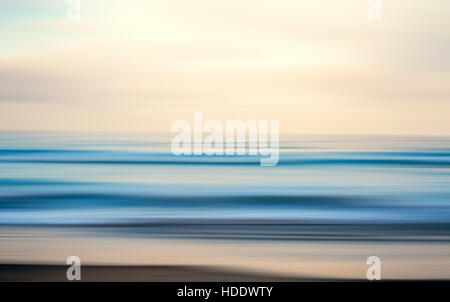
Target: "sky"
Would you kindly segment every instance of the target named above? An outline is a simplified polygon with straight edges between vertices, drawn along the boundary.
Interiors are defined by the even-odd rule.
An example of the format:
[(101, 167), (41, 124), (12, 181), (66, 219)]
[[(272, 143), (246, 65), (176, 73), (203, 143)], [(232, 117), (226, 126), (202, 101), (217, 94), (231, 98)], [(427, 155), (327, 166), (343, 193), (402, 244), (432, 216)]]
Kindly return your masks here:
[(170, 132), (171, 124), (178, 119), (193, 120), (193, 112), (202, 112), (205, 119), (279, 120), (281, 133), (450, 135), (450, 0), (382, 0), (380, 21), (367, 20), (367, 0), (158, 0), (81, 0), (81, 17), (78, 22), (66, 19), (68, 5), (66, 0), (0, 0), (0, 131), (107, 131)]

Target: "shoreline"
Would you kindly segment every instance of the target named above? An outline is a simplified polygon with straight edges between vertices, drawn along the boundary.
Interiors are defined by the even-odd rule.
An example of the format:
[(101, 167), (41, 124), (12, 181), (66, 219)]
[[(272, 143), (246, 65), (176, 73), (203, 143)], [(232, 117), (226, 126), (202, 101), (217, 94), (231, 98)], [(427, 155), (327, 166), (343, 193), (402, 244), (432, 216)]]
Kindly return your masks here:
[[(178, 265), (83, 265), (81, 269), (81, 282), (230, 282), (286, 282), (329, 281), (338, 281), (338, 279), (323, 279), (311, 277), (295, 277), (272, 274), (268, 274), (245, 271), (240, 271), (212, 266)], [(69, 282), (66, 278), (66, 272), (69, 266), (46, 264), (0, 264), (0, 282)]]

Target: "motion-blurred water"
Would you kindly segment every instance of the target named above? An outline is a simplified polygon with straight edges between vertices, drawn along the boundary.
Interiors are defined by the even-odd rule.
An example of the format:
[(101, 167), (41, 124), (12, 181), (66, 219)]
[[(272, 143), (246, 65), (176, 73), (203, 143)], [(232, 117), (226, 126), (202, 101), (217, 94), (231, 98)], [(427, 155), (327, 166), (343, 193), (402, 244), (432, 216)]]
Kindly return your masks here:
[(129, 136), (26, 133), (2, 133), (0, 137), (0, 224), (63, 224), (142, 223), (159, 221), (196, 220), (269, 220), (307, 222), (335, 222), (450, 223), (450, 137), (344, 137), (306, 136), (288, 137), (281, 144), (280, 163), (275, 167), (260, 167), (258, 158), (249, 156), (231, 157), (188, 156), (176, 157), (170, 153), (170, 138), (166, 140), (143, 136)]
[[(129, 134), (116, 135), (108, 134), (45, 133), (2, 132), (0, 136), (0, 233), (3, 239), (19, 236), (10, 229), (25, 228), (25, 233), (35, 229), (60, 230), (67, 228), (80, 228), (94, 231), (88, 236), (122, 238), (160, 238), (255, 242), (283, 241), (288, 242), (410, 242), (416, 244), (430, 243), (445, 244), (450, 241), (450, 137), (390, 136), (282, 136), (279, 164), (274, 167), (260, 167), (259, 157), (249, 156), (230, 157), (224, 156), (175, 156), (170, 153), (170, 137), (159, 135)], [(9, 259), (1, 250), (3, 262)]]

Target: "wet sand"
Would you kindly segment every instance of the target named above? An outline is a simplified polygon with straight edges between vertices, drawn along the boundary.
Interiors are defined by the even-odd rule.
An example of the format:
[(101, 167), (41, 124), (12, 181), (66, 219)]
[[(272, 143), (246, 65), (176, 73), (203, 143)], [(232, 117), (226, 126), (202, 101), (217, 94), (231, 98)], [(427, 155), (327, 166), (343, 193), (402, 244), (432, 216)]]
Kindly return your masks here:
[[(364, 241), (361, 237), (351, 233), (353, 240), (331, 240), (330, 237), (312, 240), (301, 235), (313, 232), (317, 238), (329, 233), (321, 227), (309, 229), (305, 227), (304, 232), (296, 232), (296, 241), (278, 235), (278, 240), (270, 240), (278, 233), (273, 230), (258, 240), (237, 240), (235, 236), (224, 241), (220, 235), (226, 231), (232, 232), (234, 228), (222, 230), (212, 226), (208, 229), (215, 234), (215, 239), (193, 239), (191, 235), (186, 240), (175, 235), (173, 239), (161, 230), (159, 232), (126, 227), (110, 232), (101, 228), (25, 227), (12, 226), (3, 228), (0, 232), (0, 281), (65, 281), (66, 259), (72, 255), (81, 258), (83, 281), (285, 281), (336, 280), (365, 280), (367, 267), (366, 258), (374, 255), (381, 258), (382, 280), (420, 280), (447, 279), (450, 274), (450, 264), (449, 260), (450, 246), (446, 236), (435, 237), (425, 236), (426, 242), (418, 236), (418, 231), (413, 232), (417, 241), (410, 240), (408, 233), (403, 231), (401, 236), (394, 236), (398, 241), (390, 240), (386, 237)], [(260, 233), (251, 228), (240, 227), (239, 232), (246, 232), (254, 237)], [(183, 234), (199, 234), (197, 228), (193, 230), (185, 226)], [(367, 230), (355, 228), (354, 232), (360, 231), (367, 235)], [(346, 227), (344, 234), (349, 234)], [(329, 229), (337, 231), (333, 226)]]
[[(88, 282), (221, 282), (226, 281), (241, 282), (306, 281), (327, 281), (322, 279), (294, 277), (288, 277), (280, 275), (269, 275), (246, 272), (239, 272), (211, 266), (179, 266), (161, 265), (139, 266), (120, 266), (91, 265), (82, 267), (81, 281)], [(66, 271), (69, 266), (55, 265), (37, 265), (15, 264), (0, 264), (0, 282), (61, 282), (68, 281), (66, 277)]]

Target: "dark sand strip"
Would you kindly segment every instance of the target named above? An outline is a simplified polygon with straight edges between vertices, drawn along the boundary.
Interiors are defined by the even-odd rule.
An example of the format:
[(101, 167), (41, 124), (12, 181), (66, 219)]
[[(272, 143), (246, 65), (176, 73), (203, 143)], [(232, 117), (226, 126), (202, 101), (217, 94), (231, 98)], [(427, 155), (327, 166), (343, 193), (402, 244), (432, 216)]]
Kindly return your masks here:
[[(191, 282), (240, 281), (244, 282), (297, 281), (327, 281), (327, 280), (312, 278), (292, 277), (277, 275), (268, 275), (248, 272), (236, 271), (210, 266), (173, 266), (169, 265), (141, 266), (124, 266), (90, 265), (81, 267), (81, 281), (90, 282)], [(0, 282), (62, 282), (67, 281), (66, 276), (66, 271), (69, 266), (51, 265), (13, 264), (0, 264)]]

